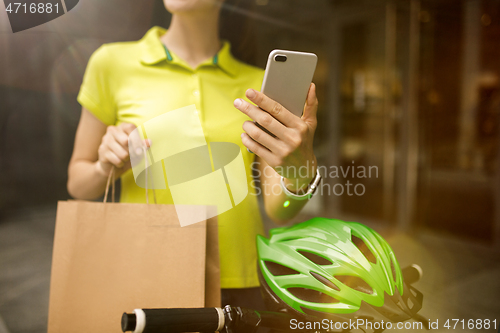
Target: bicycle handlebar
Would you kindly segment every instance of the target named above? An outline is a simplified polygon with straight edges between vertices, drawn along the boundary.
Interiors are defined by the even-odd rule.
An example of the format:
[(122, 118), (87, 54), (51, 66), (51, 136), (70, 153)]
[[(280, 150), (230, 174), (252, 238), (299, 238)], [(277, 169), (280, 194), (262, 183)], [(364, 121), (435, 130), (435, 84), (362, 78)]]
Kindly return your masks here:
[(124, 313), (122, 316), (122, 332), (130, 331), (136, 333), (165, 333), (188, 332), (214, 332), (222, 330), (224, 326), (224, 314), (221, 308), (175, 308), (171, 309), (136, 309), (133, 314)]
[(418, 265), (417, 264), (413, 264), (411, 265), (406, 267), (402, 269), (402, 273), (404, 281), (406, 284), (410, 285), (419, 281), (421, 278), (423, 274), (422, 268)]
[[(263, 311), (258, 311), (250, 309), (226, 305), (224, 309), (218, 308), (206, 308), (146, 309), (137, 309), (131, 314), (124, 313), (122, 317), (122, 332), (145, 333), (171, 333), (194, 332), (214, 332), (223, 331), (226, 333), (254, 333), (259, 326), (282, 331), (287, 330), (290, 324), (290, 320), (296, 317), (286, 313)], [(302, 332), (309, 332), (308, 329)]]
[[(260, 311), (237, 307), (232, 307), (228, 305), (223, 309), (219, 308), (185, 308), (163, 309), (136, 309), (133, 314), (124, 313), (122, 317), (122, 332), (145, 333), (171, 333), (194, 332), (215, 332), (220, 331), (225, 327), (225, 332), (230, 333), (236, 332), (241, 333), (254, 332), (257, 326), (261, 326), (281, 330), (289, 326), (290, 321), (293, 317), (289, 314), (276, 312)], [(422, 269), (417, 265), (412, 265), (402, 269), (402, 272), (405, 283), (411, 284), (416, 282), (422, 277)]]

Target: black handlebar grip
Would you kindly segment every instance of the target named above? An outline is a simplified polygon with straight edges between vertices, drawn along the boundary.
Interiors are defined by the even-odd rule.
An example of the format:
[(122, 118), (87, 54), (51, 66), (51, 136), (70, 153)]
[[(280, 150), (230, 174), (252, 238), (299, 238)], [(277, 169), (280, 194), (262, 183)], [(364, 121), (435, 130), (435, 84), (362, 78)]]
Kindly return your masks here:
[[(142, 333), (171, 333), (194, 332), (214, 332), (221, 328), (219, 326), (220, 317), (216, 308), (176, 308), (172, 309), (141, 309), (145, 314), (145, 324)], [(135, 331), (136, 321), (135, 314), (124, 314), (122, 318), (122, 331)]]
[(136, 326), (136, 316), (135, 314), (131, 314), (123, 313), (121, 321), (122, 330), (123, 332), (127, 332), (131, 331), (132, 332), (135, 330)]

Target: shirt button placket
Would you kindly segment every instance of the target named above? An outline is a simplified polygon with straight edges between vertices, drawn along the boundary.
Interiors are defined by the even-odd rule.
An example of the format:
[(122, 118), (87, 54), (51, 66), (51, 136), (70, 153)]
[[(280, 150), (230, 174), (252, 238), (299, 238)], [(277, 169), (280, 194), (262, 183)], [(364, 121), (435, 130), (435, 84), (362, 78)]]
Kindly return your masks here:
[(192, 94), (195, 106), (199, 113), (200, 119), (200, 120), (204, 121), (203, 120), (201, 109), (201, 94), (200, 89), (199, 76), (196, 72), (192, 74), (193, 84), (193, 89)]

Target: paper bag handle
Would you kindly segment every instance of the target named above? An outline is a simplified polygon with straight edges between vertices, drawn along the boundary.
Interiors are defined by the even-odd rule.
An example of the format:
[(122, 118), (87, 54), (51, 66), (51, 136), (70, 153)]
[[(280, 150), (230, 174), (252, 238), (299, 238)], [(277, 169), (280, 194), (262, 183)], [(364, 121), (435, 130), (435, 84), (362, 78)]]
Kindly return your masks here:
[[(112, 191), (111, 196), (112, 194), (112, 201), (114, 204), (115, 200), (115, 166), (113, 166), (110, 171), (108, 176), (103, 202), (104, 203), (106, 202), (108, 197), (110, 184), (111, 183)], [(146, 203), (149, 204), (148, 187), (148, 179), (149, 181), (148, 172), (148, 160), (146, 157), (145, 159), (145, 187)], [(157, 204), (156, 193), (154, 189), (153, 190), (154, 203)], [(145, 158), (146, 156), (147, 152), (145, 147), (143, 147), (143, 151)], [(150, 177), (152, 182), (153, 184), (154, 182), (152, 173)]]
[(110, 171), (107, 180), (106, 187), (104, 197), (103, 199), (103, 203), (106, 203), (108, 196), (110, 183), (112, 178), (112, 184), (111, 182), (112, 190), (112, 201), (114, 204), (115, 200), (115, 167), (113, 166)]

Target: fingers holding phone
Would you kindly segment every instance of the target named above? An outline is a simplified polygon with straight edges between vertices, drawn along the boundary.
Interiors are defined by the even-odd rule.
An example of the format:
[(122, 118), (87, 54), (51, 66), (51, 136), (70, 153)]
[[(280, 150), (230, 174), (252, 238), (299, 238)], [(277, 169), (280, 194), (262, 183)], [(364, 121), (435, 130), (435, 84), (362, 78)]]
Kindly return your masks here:
[[(248, 121), (243, 124), (242, 143), (250, 150), (262, 158), (272, 167), (276, 169), (280, 167), (281, 175), (288, 179), (295, 179), (291, 174), (287, 174), (287, 170), (297, 170), (302, 166), (308, 166), (312, 168), (307, 178), (300, 181), (308, 184), (314, 176), (316, 160), (313, 151), (313, 138), (317, 123), (316, 116), (318, 106), (315, 89), (315, 85), (311, 83), (308, 93), (302, 117), (299, 117), (288, 110), (279, 103), (271, 99), (264, 94), (251, 89), (247, 90), (246, 95), (256, 106), (241, 99), (235, 101), (236, 107), (256, 122)], [(270, 132), (276, 136), (274, 137), (259, 127), (255, 122), (266, 128)]]
[(316, 129), (317, 125), (317, 120), (318, 100), (316, 94), (316, 87), (314, 83), (311, 83), (309, 88), (303, 113), (301, 119), (310, 127)]

